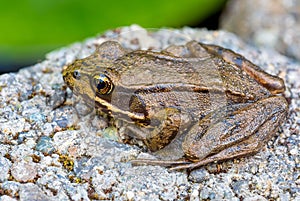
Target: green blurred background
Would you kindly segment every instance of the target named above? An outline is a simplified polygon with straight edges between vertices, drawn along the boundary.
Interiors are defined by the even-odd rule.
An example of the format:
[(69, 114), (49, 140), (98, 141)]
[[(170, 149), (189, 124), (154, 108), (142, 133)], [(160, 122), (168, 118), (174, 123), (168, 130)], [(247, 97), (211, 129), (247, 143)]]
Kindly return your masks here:
[(205, 26), (211, 29), (217, 28), (217, 17), (224, 5), (226, 0), (189, 0), (185, 1), (179, 0), (153, 0), (149, 1), (135, 0), (102, 0), (88, 0), (84, 1), (80, 0), (22, 0), (8, 1), (0, 0), (0, 73), (14, 71), (21, 67), (30, 65), (42, 60), (45, 54), (55, 49), (77, 41), (80, 41), (88, 37), (94, 36), (108, 29), (134, 24), (138, 24), (147, 28), (172, 27), (178, 28), (185, 26), (200, 27)]

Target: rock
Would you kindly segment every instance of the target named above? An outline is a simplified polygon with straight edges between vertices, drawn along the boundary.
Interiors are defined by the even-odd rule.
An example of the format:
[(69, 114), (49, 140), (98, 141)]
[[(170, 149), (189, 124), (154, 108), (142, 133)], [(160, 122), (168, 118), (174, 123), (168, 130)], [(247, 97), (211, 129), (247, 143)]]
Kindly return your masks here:
[(53, 145), (53, 141), (50, 137), (46, 136), (42, 136), (38, 141), (36, 146), (35, 148), (36, 150), (41, 152), (47, 155), (48, 155), (54, 152), (55, 150), (54, 146)]
[(17, 181), (22, 182), (26, 182), (32, 180), (36, 177), (37, 173), (36, 165), (32, 162), (29, 161), (29, 162), (23, 160), (19, 162), (14, 162), (11, 168), (11, 173), (12, 175)]
[(204, 168), (199, 168), (201, 169), (196, 169), (191, 172), (189, 176), (189, 180), (199, 183), (200, 183), (206, 180), (207, 178), (208, 180), (209, 175), (208, 171)]
[(11, 166), (11, 162), (7, 159), (4, 157), (0, 156), (0, 182), (4, 182), (5, 181), (9, 178), (9, 173), (8, 175)]
[(17, 199), (15, 199), (9, 196), (5, 195), (4, 195), (0, 197), (0, 200), (3, 201), (17, 201)]
[(258, 0), (246, 0), (242, 1), (236, 0), (232, 0), (228, 2), (227, 10), (221, 18), (221, 27), (224, 29), (235, 33), (245, 40), (252, 42), (258, 45), (272, 47), (282, 53), (300, 60), (300, 53), (299, 49), (300, 43), (300, 5), (299, 1), (273, 0), (266, 0), (262, 1)]
[(22, 185), (20, 191), (20, 201), (26, 201), (30, 200), (39, 201), (51, 201), (51, 200), (48, 196), (43, 193), (41, 189), (36, 185), (32, 183), (29, 183)]

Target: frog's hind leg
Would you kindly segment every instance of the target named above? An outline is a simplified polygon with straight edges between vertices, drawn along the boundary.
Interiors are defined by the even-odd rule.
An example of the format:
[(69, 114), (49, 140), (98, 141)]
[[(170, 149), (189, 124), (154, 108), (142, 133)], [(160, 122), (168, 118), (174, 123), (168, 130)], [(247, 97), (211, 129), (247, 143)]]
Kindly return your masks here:
[(171, 168), (169, 169), (173, 170), (188, 169), (193, 169), (210, 163), (219, 161), (226, 160), (253, 154), (259, 151), (262, 143), (258, 141), (253, 136), (247, 140), (225, 149), (222, 151), (214, 155), (208, 157), (200, 161), (194, 163), (184, 164), (178, 164), (178, 165)]
[[(228, 147), (217, 153), (212, 154), (201, 160), (197, 162), (192, 162), (185, 160), (171, 161), (157, 160), (153, 160), (141, 159), (133, 161), (136, 164), (159, 165), (164, 166), (171, 167), (170, 170), (192, 169), (214, 162), (240, 157), (253, 154), (259, 151), (261, 148), (273, 135), (270, 135), (270, 133), (275, 133), (278, 127), (273, 125), (277, 125), (285, 118), (285, 113), (280, 113), (280, 115), (270, 121), (265, 121), (259, 128), (255, 133), (245, 140)], [(234, 136), (231, 136), (231, 139), (234, 139)], [(277, 97), (274, 98), (277, 99)]]
[[(218, 129), (218, 123), (214, 122), (201, 139), (199, 140), (195, 150), (198, 153), (199, 161), (194, 163), (181, 165), (172, 168), (170, 169), (176, 170), (189, 168), (192, 169), (213, 162), (231, 159), (234, 158), (254, 154), (260, 150), (266, 142), (270, 140), (274, 135), (279, 126), (286, 117), (287, 105), (283, 97), (278, 97), (274, 96), (263, 100), (235, 111), (235, 115), (240, 115), (240, 117), (236, 116), (236, 120), (240, 120), (245, 123), (240, 122), (236, 125), (231, 124), (229, 120), (234, 115), (230, 112), (229, 116), (222, 121), (227, 123), (223, 125), (226, 130)], [(207, 142), (212, 137), (214, 142)], [(245, 112), (250, 112), (251, 114), (245, 116)], [(224, 135), (221, 131), (225, 131)], [(215, 132), (215, 136), (211, 135)], [(188, 146), (192, 147), (193, 145)]]
[(234, 64), (244, 71), (250, 76), (269, 90), (273, 94), (277, 94), (282, 93), (285, 89), (284, 81), (280, 78), (269, 74), (264, 71), (258, 66), (249, 61), (244, 57), (241, 55), (236, 53), (231, 50), (218, 46), (214, 45), (199, 43), (201, 46), (209, 52), (224, 59), (227, 62)]
[(220, 161), (253, 154), (259, 151), (267, 141), (273, 137), (280, 124), (282, 123), (286, 116), (287, 110), (287, 103), (283, 97), (273, 96), (259, 101), (255, 103), (242, 104), (221, 108), (213, 112), (200, 121), (198, 125), (193, 126), (189, 134), (187, 134), (183, 143), (183, 148), (185, 153), (190, 160), (148, 160), (139, 159), (132, 161), (135, 164), (158, 165), (172, 167), (171, 170), (187, 169), (191, 169), (208, 164), (208, 163)]

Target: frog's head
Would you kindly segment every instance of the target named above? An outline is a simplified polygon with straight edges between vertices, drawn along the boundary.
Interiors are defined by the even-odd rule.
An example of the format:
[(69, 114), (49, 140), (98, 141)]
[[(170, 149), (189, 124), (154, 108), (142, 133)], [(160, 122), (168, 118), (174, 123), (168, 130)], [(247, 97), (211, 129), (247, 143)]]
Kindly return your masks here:
[(68, 87), (72, 90), (74, 94), (81, 96), (90, 104), (95, 104), (95, 97), (99, 97), (105, 100), (110, 100), (111, 94), (118, 79), (118, 70), (116, 65), (114, 65), (114, 61), (124, 55), (126, 52), (118, 42), (109, 41), (101, 44), (97, 49), (94, 54), (86, 58), (77, 60), (73, 63), (65, 67), (64, 68), (62, 74), (63, 74), (63, 78)]

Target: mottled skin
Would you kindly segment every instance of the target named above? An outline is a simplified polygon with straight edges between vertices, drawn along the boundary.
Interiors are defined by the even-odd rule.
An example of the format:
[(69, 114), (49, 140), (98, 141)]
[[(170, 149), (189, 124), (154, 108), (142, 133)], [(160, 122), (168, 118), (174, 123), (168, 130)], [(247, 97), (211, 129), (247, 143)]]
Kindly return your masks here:
[[(183, 46), (172, 46), (161, 52), (146, 51), (142, 50), (133, 51), (124, 49), (116, 42), (109, 41), (102, 44), (93, 55), (84, 59), (77, 60), (63, 70), (63, 77), (65, 82), (73, 91), (77, 95), (81, 95), (89, 105), (93, 105), (109, 115), (111, 119), (119, 120), (119, 131), (129, 136), (143, 141), (152, 152), (159, 153), (163, 150), (168, 150), (161, 154), (156, 154), (162, 159), (156, 160), (137, 159), (131, 162), (138, 163), (171, 166), (175, 169), (194, 168), (215, 161), (223, 160), (255, 153), (274, 135), (279, 126), (286, 117), (288, 105), (284, 97), (275, 95), (283, 92), (285, 88), (283, 80), (278, 77), (270, 75), (240, 55), (218, 46), (204, 44), (192, 41)], [(180, 160), (168, 160), (167, 156), (176, 155)]]

